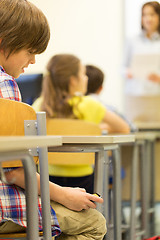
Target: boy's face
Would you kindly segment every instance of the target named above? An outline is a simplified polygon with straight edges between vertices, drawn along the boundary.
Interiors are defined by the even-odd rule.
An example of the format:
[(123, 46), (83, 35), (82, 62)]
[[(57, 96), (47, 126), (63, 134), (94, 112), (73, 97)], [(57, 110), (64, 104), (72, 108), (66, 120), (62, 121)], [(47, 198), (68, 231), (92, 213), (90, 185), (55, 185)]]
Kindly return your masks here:
[(35, 62), (35, 54), (30, 53), (28, 50), (19, 50), (21, 51), (11, 54), (7, 59), (6, 56), (4, 56), (3, 61), (0, 61), (3, 68), (5, 69), (6, 73), (14, 77), (14, 78), (18, 78), (20, 74), (24, 73), (24, 68), (26, 68), (30, 65), (28, 64), (34, 64)]

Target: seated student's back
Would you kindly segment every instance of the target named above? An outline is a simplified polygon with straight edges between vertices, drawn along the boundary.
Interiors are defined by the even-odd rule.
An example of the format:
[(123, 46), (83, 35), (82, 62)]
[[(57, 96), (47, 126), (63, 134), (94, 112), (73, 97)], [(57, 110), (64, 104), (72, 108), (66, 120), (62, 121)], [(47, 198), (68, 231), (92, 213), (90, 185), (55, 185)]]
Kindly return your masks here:
[[(87, 90), (88, 78), (86, 75), (86, 69), (78, 57), (70, 54), (59, 54), (52, 57), (49, 61), (47, 67), (47, 74), (43, 80), (41, 97), (34, 102), (33, 106), (36, 111), (42, 110), (47, 112), (47, 117), (52, 118), (71, 118), (80, 119), (91, 122), (101, 125), (102, 124), (108, 132), (115, 133), (129, 133), (129, 127), (127, 123), (121, 118), (117, 115), (108, 111), (104, 105), (88, 96), (84, 96)], [(76, 187), (80, 186), (85, 188), (89, 192), (93, 193), (93, 174), (94, 170), (92, 166), (88, 165), (76, 166), (78, 165), (68, 166), (57, 166), (50, 165), (49, 168), (50, 180), (63, 185), (67, 184), (67, 183), (75, 186), (75, 180), (76, 182)]]

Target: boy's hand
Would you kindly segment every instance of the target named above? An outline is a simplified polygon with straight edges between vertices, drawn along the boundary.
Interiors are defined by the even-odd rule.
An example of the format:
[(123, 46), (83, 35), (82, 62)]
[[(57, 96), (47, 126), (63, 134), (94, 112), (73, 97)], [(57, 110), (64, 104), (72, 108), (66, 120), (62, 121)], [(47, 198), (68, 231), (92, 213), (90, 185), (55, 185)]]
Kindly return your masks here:
[(92, 194), (86, 193), (86, 190), (81, 188), (77, 188), (63, 187), (63, 197), (59, 203), (63, 204), (63, 205), (72, 210), (79, 211), (84, 210), (82, 209), (96, 208), (96, 202), (101, 203), (103, 203), (103, 199), (102, 198)]

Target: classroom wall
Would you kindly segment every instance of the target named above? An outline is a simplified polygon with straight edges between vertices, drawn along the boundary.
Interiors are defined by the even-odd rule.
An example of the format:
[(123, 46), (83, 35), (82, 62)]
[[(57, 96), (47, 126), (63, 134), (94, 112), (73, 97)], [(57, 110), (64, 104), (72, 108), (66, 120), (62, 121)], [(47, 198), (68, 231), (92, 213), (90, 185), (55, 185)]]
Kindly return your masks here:
[(94, 64), (102, 68), (106, 76), (104, 89), (101, 95), (102, 100), (106, 103), (111, 104), (121, 109), (123, 108), (122, 103), (122, 99), (123, 81), (120, 74), (120, 65), (122, 58), (123, 32), (123, 10), (124, 0), (118, 0), (111, 1), (101, 0), (37, 0), (30, 0), (43, 11), (47, 16), (51, 29), (51, 39), (48, 47), (45, 53), (37, 57), (37, 63), (29, 68), (26, 73), (40, 72), (45, 70), (45, 64), (51, 56), (57, 53), (72, 53), (80, 57), (85, 64)]
[(100, 0), (29, 0), (41, 9), (43, 10), (47, 17), (51, 28), (51, 39), (48, 47), (45, 53), (37, 57), (37, 63), (29, 68), (26, 73), (44, 72), (46, 63), (52, 55), (59, 53), (71, 53), (77, 55), (86, 64), (94, 64), (100, 67), (105, 72), (105, 80), (104, 89), (101, 95), (103, 101), (116, 107), (123, 112), (124, 106), (124, 99), (123, 95), (124, 81), (121, 75), (121, 66), (123, 59), (123, 49), (125, 46), (125, 41), (126, 37), (130, 37), (138, 33), (140, 29), (140, 19), (141, 7), (145, 0), (113, 0), (115, 1)]

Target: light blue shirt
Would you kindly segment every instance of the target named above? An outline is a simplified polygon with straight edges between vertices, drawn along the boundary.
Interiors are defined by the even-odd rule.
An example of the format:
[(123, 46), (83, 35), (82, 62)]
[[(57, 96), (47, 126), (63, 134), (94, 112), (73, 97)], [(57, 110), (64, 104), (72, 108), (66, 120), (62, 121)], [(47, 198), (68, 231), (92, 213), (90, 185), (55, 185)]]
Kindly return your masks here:
[[(145, 31), (142, 31), (139, 35), (135, 37), (127, 43), (125, 47), (126, 49), (124, 59), (124, 73), (126, 73), (126, 69), (131, 68), (132, 59), (136, 56), (134, 55), (139, 55), (149, 57), (149, 55), (157, 55), (159, 59), (158, 61), (160, 61), (160, 34), (156, 32), (152, 35), (150, 39), (146, 37)], [(159, 83), (155, 83), (147, 79), (137, 79), (133, 78), (131, 79), (126, 79), (125, 84), (125, 93), (128, 95), (160, 95), (160, 85)], [(157, 73), (160, 74), (160, 62), (159, 63), (159, 69)]]

